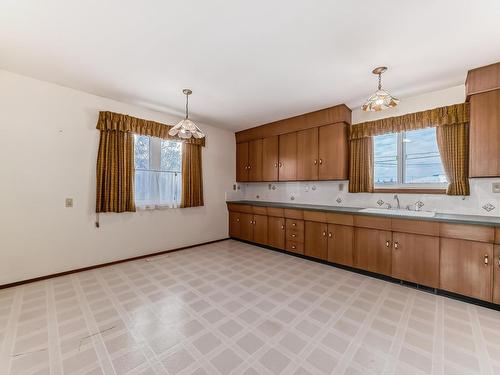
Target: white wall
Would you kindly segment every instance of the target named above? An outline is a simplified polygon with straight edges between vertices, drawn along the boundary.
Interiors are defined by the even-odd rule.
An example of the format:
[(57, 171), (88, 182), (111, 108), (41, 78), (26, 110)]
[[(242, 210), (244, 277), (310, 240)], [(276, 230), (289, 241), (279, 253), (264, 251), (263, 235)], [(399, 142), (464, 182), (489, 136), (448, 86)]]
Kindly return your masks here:
[[(377, 207), (377, 201), (381, 200), (394, 204), (393, 194), (376, 193), (372, 194), (365, 193), (351, 194), (347, 192), (349, 182), (298, 182), (276, 183), (270, 185), (266, 183), (254, 183), (240, 184), (239, 191), (228, 193), (228, 199), (241, 199), (326, 205), (352, 207)], [(434, 210), (438, 212), (496, 216), (500, 216), (500, 194), (492, 194), (491, 182), (500, 182), (500, 179), (470, 179), (471, 195), (467, 197), (462, 197), (426, 194), (399, 194), (401, 204), (405, 206), (419, 200), (423, 202), (425, 210)], [(463, 102), (465, 98), (465, 88), (463, 84), (455, 87), (403, 99), (398, 107), (377, 113), (367, 113), (358, 108), (353, 110), (352, 115), (353, 124), (420, 111)], [(489, 212), (482, 208), (489, 203), (496, 207)]]
[[(172, 124), (176, 123), (180, 118), (137, 107), (0, 70), (0, 126), (2, 138), (0, 145), (1, 174), (0, 185), (0, 284), (8, 283), (73, 269), (227, 237), (227, 216), (224, 192), (231, 189), (235, 176), (235, 150), (234, 133), (200, 123), (207, 136), (207, 146), (203, 151), (203, 164), (205, 207), (118, 214), (101, 214), (101, 227), (97, 230), (94, 225), (95, 185), (95, 166), (99, 134), (95, 128), (99, 110), (107, 110)], [(74, 208), (64, 208), (65, 197), (74, 198)]]

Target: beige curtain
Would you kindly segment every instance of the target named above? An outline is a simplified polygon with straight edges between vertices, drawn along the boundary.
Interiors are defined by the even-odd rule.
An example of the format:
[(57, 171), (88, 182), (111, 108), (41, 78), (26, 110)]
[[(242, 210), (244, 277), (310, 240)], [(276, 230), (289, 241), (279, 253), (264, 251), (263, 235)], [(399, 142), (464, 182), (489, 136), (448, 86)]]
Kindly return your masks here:
[(107, 212), (124, 212), (128, 211), (132, 212), (136, 211), (134, 197), (134, 159), (133, 134), (126, 132), (115, 130), (101, 130), (97, 160), (96, 175), (97, 184), (96, 188), (96, 213)]
[(469, 152), (468, 148), (469, 142), (469, 126), (466, 122), (454, 125), (436, 127), (436, 133), (437, 141), (444, 169), (449, 182), (446, 195), (470, 195), (468, 176)]
[(202, 161), (202, 150), (200, 145), (191, 144), (187, 143), (183, 143), (182, 148), (182, 192), (181, 207), (195, 207), (204, 205), (203, 192)]
[(349, 192), (353, 193), (366, 192), (373, 192), (373, 173), (374, 169), (373, 158), (373, 141), (371, 137), (350, 140), (350, 163), (349, 186)]
[[(178, 140), (178, 138), (170, 136), (168, 133), (172, 126), (167, 125), (153, 121), (146, 120), (126, 115), (107, 111), (99, 112), (99, 119), (97, 125), (97, 129), (101, 130), (116, 130), (124, 132), (129, 132), (141, 135), (152, 136), (164, 139), (173, 139)], [(198, 139), (192, 138), (191, 139), (183, 140), (183, 142), (205, 146), (205, 138)]]

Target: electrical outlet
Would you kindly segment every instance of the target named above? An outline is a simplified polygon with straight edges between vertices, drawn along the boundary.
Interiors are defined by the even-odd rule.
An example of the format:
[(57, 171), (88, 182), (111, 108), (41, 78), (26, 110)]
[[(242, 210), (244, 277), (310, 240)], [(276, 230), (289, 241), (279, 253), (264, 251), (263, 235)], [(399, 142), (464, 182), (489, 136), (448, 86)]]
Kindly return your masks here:
[(500, 193), (500, 183), (492, 183), (492, 192), (495, 193)]
[(65, 207), (68, 208), (72, 208), (73, 206), (73, 198), (66, 198), (65, 201)]

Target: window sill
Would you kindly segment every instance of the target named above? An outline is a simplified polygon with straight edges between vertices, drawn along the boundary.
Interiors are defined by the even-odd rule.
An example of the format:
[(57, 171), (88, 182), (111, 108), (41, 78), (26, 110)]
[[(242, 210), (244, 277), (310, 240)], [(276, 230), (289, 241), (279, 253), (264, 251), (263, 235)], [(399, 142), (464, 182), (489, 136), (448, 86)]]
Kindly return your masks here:
[(164, 204), (150, 204), (140, 203), (136, 203), (136, 209), (141, 211), (158, 210), (165, 210), (173, 208), (178, 208), (179, 206), (180, 205)]
[(375, 188), (373, 192), (376, 193), (387, 193), (408, 194), (446, 194), (446, 188)]

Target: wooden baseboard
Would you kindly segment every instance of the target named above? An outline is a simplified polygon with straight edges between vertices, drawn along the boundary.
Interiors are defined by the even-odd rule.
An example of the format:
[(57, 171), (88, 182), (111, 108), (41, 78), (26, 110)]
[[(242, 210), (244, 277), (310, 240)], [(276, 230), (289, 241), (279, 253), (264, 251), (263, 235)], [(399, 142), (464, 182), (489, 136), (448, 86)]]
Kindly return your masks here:
[(0, 285), (0, 289), (4, 289), (21, 285), (35, 282), (57, 277), (64, 276), (70, 274), (81, 272), (104, 267), (115, 265), (121, 263), (142, 259), (156, 256), (178, 251), (223, 241), (230, 239), (228, 238), (224, 238), (216, 240), (190, 245), (177, 248), (153, 253), (119, 260), (85, 267), (66, 271), (47, 275), (6, 284)]

